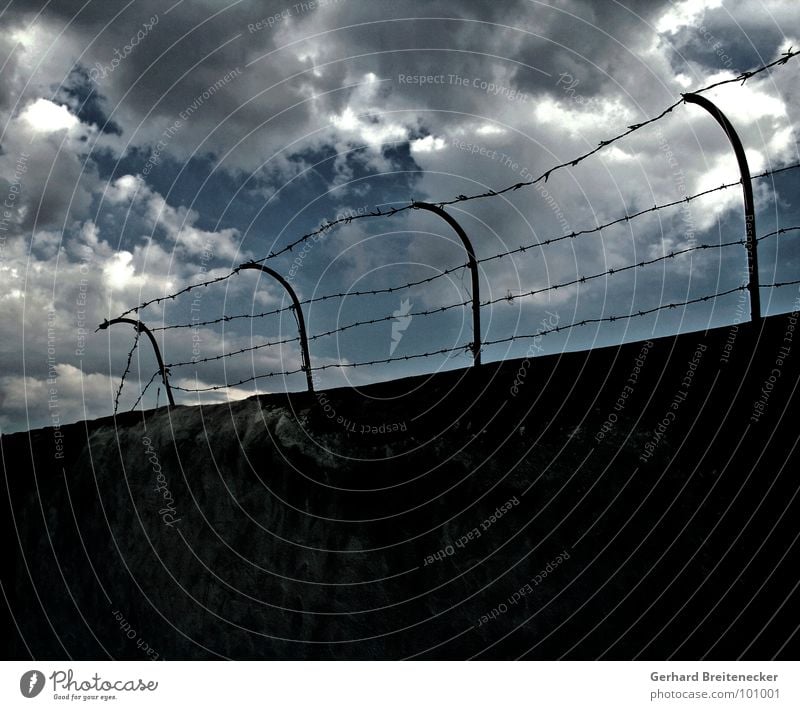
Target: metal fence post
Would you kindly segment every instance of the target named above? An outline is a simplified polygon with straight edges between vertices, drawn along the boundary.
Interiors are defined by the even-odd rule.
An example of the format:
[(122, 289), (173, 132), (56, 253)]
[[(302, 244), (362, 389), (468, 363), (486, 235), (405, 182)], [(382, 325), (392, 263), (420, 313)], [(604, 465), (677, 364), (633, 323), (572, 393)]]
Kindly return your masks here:
[(298, 326), (301, 349), (301, 368), (306, 374), (308, 392), (314, 392), (310, 358), (306, 328), (303, 314), (298, 297), (291, 285), (281, 274), (266, 266), (252, 262), (248, 262), (239, 266), (238, 269), (255, 269), (267, 274), (280, 283), (289, 295), (293, 303), (292, 307)]
[(459, 237), (468, 255), (468, 265), (471, 273), (472, 295), (473, 335), (473, 341), (470, 347), (472, 351), (475, 366), (479, 366), (481, 362), (481, 337), (480, 314), (479, 279), (478, 266), (473, 247), (463, 228), (452, 216), (439, 206), (422, 202), (414, 202), (414, 207), (427, 210), (441, 217), (452, 227)]
[(105, 330), (111, 325), (119, 323), (125, 323), (133, 325), (139, 333), (145, 333), (148, 337), (152, 345), (156, 358), (159, 370), (167, 393), (169, 404), (174, 407), (175, 404), (168, 378), (168, 371), (165, 367), (158, 345), (151, 331), (139, 320), (122, 317), (110, 320), (106, 320), (98, 326), (97, 330)]
[(748, 288), (750, 299), (751, 322), (758, 325), (761, 320), (756, 228), (754, 201), (751, 177), (744, 149), (739, 137), (729, 120), (716, 105), (704, 97), (693, 93), (687, 93), (682, 95), (686, 102), (700, 106), (713, 116), (725, 132), (734, 150), (738, 163), (743, 191), (746, 235), (746, 249), (748, 257)]

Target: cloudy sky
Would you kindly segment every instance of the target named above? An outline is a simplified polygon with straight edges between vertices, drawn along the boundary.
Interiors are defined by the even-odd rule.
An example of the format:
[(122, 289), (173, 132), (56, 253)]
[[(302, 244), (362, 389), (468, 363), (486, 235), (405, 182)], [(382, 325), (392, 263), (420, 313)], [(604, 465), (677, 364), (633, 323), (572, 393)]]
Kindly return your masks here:
[[(245, 260), (262, 258), (330, 219), (407, 205), (410, 199), (437, 202), (527, 180), (660, 112), (684, 93), (773, 61), (800, 41), (797, 0), (439, 1), (329, 0), (303, 3), (208, 0), (105, 2), (11, 0), (0, 16), (0, 194), (4, 201), (0, 234), (0, 353), (0, 429), (3, 433), (110, 414), (135, 332), (124, 324), (95, 334), (96, 324), (148, 299), (227, 273)], [(482, 309), (484, 340), (535, 333), (544, 326), (630, 313), (735, 288), (747, 280), (742, 247), (705, 250), (593, 281), (507, 301), (502, 299), (704, 243), (717, 244), (742, 238), (741, 189), (730, 189), (611, 228), (481, 264), (480, 299), (499, 301)], [(470, 236), (478, 258), (537, 243), (738, 179), (736, 161), (719, 126), (698, 106), (681, 105), (664, 119), (551, 176), (546, 184), (448, 208)], [(452, 348), (447, 355), (367, 367), (326, 369), (318, 374), (319, 387), (361, 383), (469, 365), (470, 309), (459, 306), (431, 316), (412, 314), (471, 299), (469, 272), (461, 268), (423, 285), (380, 296), (334, 298), (304, 306), (311, 336), (360, 320), (389, 319), (311, 340), (313, 365), (338, 365)], [(467, 260), (456, 235), (438, 216), (415, 209), (385, 218), (355, 220), (267, 263), (291, 279), (301, 298), (403, 285), (459, 266)], [(798, 60), (706, 94), (724, 110), (743, 138), (752, 174), (797, 163)], [(747, 303), (737, 295), (643, 317), (576, 328), (540, 339), (486, 346), (484, 361), (580, 349), (731, 323), (747, 315)], [(152, 327), (272, 310), (289, 304), (280, 286), (252, 271), (141, 311), (140, 317)], [(168, 363), (206, 358), (297, 335), (291, 311), (279, 315), (156, 332)], [(172, 381), (187, 388), (214, 386), (299, 367), (300, 353), (294, 341), (210, 362), (173, 368)], [(755, 181), (758, 233), (800, 224), (797, 170)], [(761, 243), (761, 282), (798, 279), (800, 232)], [(176, 393), (179, 403), (220, 402), (261, 392), (305, 387), (297, 373), (203, 394)], [(157, 367), (145, 342), (135, 351), (119, 408), (129, 409)], [(798, 289), (789, 287), (762, 293), (764, 313), (792, 311)], [(146, 408), (165, 401), (154, 384), (142, 400)]]

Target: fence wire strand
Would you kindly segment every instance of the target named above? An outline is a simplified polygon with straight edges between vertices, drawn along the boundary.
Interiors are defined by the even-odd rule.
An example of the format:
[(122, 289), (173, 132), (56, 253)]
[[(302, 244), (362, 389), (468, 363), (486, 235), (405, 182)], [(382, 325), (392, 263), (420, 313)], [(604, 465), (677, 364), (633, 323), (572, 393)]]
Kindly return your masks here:
[[(652, 308), (615, 316), (608, 316), (586, 319), (565, 325), (543, 330), (530, 334), (517, 334), (503, 338), (484, 341), (482, 346), (488, 346), (537, 337), (568, 330), (577, 327), (606, 322), (612, 323), (648, 315), (663, 310), (680, 308), (733, 294), (747, 289), (746, 284), (731, 289), (683, 301), (660, 305)], [(466, 353), (470, 351), (472, 342), (459, 346), (443, 348), (422, 353), (356, 362), (346, 362), (312, 366), (309, 371), (316, 372), (337, 368), (341, 369), (354, 368), (407, 361), (447, 354), (452, 355), (462, 352)], [(284, 377), (304, 372), (303, 367), (291, 370), (268, 372), (242, 379), (236, 382), (197, 388), (188, 388), (172, 385), (173, 389), (190, 393), (202, 393), (237, 387), (263, 378)]]
[(115, 395), (114, 404), (114, 415), (116, 415), (118, 411), (119, 402), (122, 390), (124, 386), (125, 380), (130, 371), (133, 354), (137, 348), (141, 332), (139, 328), (135, 328), (136, 333), (133, 344), (128, 352), (126, 366), (121, 378), (120, 383)]
[(723, 297), (738, 292), (747, 290), (747, 285), (742, 285), (737, 287), (716, 293), (679, 302), (664, 304), (651, 308), (617, 316), (609, 316), (585, 319), (561, 326), (557, 326), (549, 329), (542, 330), (532, 334), (515, 335), (493, 340), (484, 341), (482, 345), (487, 346), (511, 342), (517, 340), (528, 339), (560, 332), (587, 325), (607, 322), (612, 323), (637, 317), (643, 317), (659, 311), (679, 308)]
[(139, 395), (139, 396), (129, 411), (134, 411), (139, 403), (143, 398), (146, 392), (150, 386), (153, 382), (156, 376), (160, 374), (160, 370), (156, 370), (146, 385), (142, 390)]
[[(432, 202), (440, 207), (481, 199), (500, 196), (513, 191), (547, 181), (554, 172), (570, 167), (574, 167), (609, 146), (639, 130), (664, 118), (685, 101), (683, 93), (681, 98), (653, 117), (631, 125), (624, 131), (607, 140), (601, 140), (597, 147), (575, 158), (556, 165), (531, 180), (518, 182), (498, 190), (490, 190), (469, 196), (461, 195), (449, 200)], [(415, 208), (417, 203), (413, 201), (407, 205), (383, 211), (378, 207), (374, 211), (358, 215), (352, 215), (323, 223), (319, 228), (300, 237), (288, 245), (267, 255), (260, 262), (269, 260), (291, 251), (302, 243), (331, 229), (339, 224), (348, 224), (356, 219), (390, 216)], [(774, 67), (785, 64), (800, 53), (800, 49), (794, 53), (791, 49), (781, 55), (779, 59), (753, 70), (744, 72), (733, 78), (719, 81), (691, 92), (697, 94), (704, 93), (724, 85), (741, 82), (742, 85), (751, 78)]]
[[(661, 204), (626, 215), (593, 227), (517, 247), (489, 256), (476, 259), (476, 263), (481, 264), (486, 263), (539, 248), (543, 248), (555, 243), (599, 232), (616, 225), (634, 220), (644, 215), (691, 202), (699, 198), (730, 188), (741, 185), (741, 179), (676, 200)], [(332, 293), (300, 300), (300, 305), (309, 305), (341, 298), (370, 296), (393, 293), (421, 285), (425, 285), (462, 269), (469, 268), (466, 262), (439, 272), (433, 276), (399, 285), (375, 289)], [(290, 305), (258, 313), (227, 315), (205, 321), (174, 324), (152, 328), (153, 331), (199, 327), (230, 322), (235, 320), (263, 318), (292, 310), (293, 306)], [(800, 168), (800, 162), (777, 169), (770, 170), (751, 176), (751, 179), (761, 179), (787, 171)], [(763, 239), (775, 234), (768, 234), (758, 239)], [(780, 233), (796, 228), (785, 228)]]
[[(611, 268), (601, 272), (517, 294), (509, 294), (482, 302), (480, 308), (487, 307), (505, 301), (509, 302), (543, 293), (584, 283), (604, 277), (666, 261), (688, 253), (716, 249), (745, 244), (744, 239), (716, 244), (702, 244), (671, 252), (658, 257), (622, 266)], [(244, 353), (293, 342), (300, 341), (299, 336), (276, 341), (264, 343), (215, 356), (200, 359), (168, 364), (168, 368), (211, 362)], [(375, 318), (357, 321), (309, 336), (307, 341), (311, 342), (356, 328), (394, 320), (397, 317), (394, 314)], [(440, 314), (456, 308), (471, 306), (471, 299), (450, 304), (417, 311), (411, 311), (405, 315), (413, 317), (423, 317)]]

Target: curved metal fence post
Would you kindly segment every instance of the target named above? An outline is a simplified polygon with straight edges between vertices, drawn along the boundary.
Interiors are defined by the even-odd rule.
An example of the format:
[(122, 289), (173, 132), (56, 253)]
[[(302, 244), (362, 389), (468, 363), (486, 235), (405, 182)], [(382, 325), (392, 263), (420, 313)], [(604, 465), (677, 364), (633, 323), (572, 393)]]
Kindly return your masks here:
[(239, 266), (238, 269), (255, 269), (267, 274), (280, 283), (289, 295), (293, 303), (293, 310), (298, 326), (300, 339), (302, 364), (301, 369), (305, 371), (306, 375), (308, 391), (313, 393), (314, 391), (307, 335), (304, 317), (299, 300), (295, 292), (290, 283), (283, 278), (281, 274), (266, 266), (256, 263), (248, 262)]
[(168, 378), (168, 371), (165, 367), (158, 345), (151, 331), (139, 320), (122, 317), (110, 320), (106, 320), (98, 326), (97, 330), (105, 330), (111, 325), (119, 323), (125, 323), (133, 325), (140, 333), (145, 333), (148, 337), (152, 345), (168, 398), (169, 404), (174, 407), (175, 404)]
[(746, 235), (746, 249), (748, 257), (748, 272), (749, 276), (748, 287), (750, 299), (751, 323), (760, 324), (761, 318), (755, 213), (752, 183), (744, 148), (738, 135), (730, 122), (717, 106), (703, 96), (691, 93), (687, 93), (682, 95), (686, 102), (700, 106), (713, 116), (724, 130), (735, 153), (738, 163), (743, 191)]
[(471, 274), (472, 292), (473, 340), (470, 349), (472, 350), (475, 366), (479, 366), (481, 362), (481, 337), (480, 314), (479, 280), (478, 267), (473, 247), (465, 232), (458, 222), (447, 212), (439, 206), (422, 202), (413, 202), (416, 208), (428, 210), (441, 217), (452, 227), (459, 237), (468, 255), (468, 263)]

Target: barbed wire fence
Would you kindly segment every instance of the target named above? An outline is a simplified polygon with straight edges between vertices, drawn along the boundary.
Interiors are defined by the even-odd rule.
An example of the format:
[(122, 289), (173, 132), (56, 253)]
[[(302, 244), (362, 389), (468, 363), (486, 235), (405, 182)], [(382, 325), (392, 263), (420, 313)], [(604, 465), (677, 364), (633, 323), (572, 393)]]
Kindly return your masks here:
[[(145, 386), (131, 409), (136, 408), (159, 373), (171, 398), (170, 389), (190, 393), (212, 392), (240, 386), (263, 378), (284, 377), (305, 372), (311, 389), (311, 373), (336, 368), (357, 368), (469, 352), (479, 353), (481, 347), (508, 343), (565, 331), (586, 325), (618, 322), (721, 298), (749, 289), (771, 289), (800, 284), (800, 279), (764, 284), (757, 283), (757, 274), (751, 274), (751, 282), (727, 290), (633, 312), (584, 319), (542, 330), (482, 341), (478, 327), (471, 342), (431, 351), (371, 360), (313, 365), (306, 358), (299, 368), (262, 373), (224, 384), (199, 387), (183, 387), (168, 383), (168, 377), (173, 369), (223, 360), (243, 354), (303, 341), (306, 337), (302, 317), (300, 335), (265, 342), (212, 356), (164, 364), (154, 338), (150, 338), (160, 365)], [(476, 200), (493, 198), (547, 181), (554, 172), (576, 166), (609, 146), (643, 128), (664, 119), (687, 100), (684, 93), (681, 98), (650, 119), (635, 124), (574, 159), (556, 165), (534, 178), (497, 189), (441, 201), (425, 203), (412, 200), (405, 205), (345, 216), (325, 222), (317, 229), (302, 235), (283, 247), (269, 252), (265, 257), (242, 264), (223, 275), (187, 286), (173, 293), (147, 300), (123, 312), (113, 321), (105, 321), (102, 328), (131, 314), (138, 314), (147, 307), (171, 301), (184, 294), (224, 282), (248, 268), (255, 268), (288, 252), (338, 226), (362, 219), (386, 218), (423, 207), (442, 213), (445, 207)], [(789, 226), (752, 238), (752, 245), (745, 238), (717, 243), (706, 243), (672, 251), (654, 258), (633, 262), (546, 286), (481, 301), (478, 294), (470, 294), (470, 299), (432, 308), (410, 311), (406, 315), (422, 318), (469, 306), (476, 312), (503, 301), (512, 302), (664, 262), (689, 253), (743, 246), (749, 250), (764, 240), (800, 230), (800, 226)], [(624, 214), (602, 224), (511, 248), (489, 256), (472, 259), (477, 266), (600, 232), (623, 223), (627, 223), (649, 214), (687, 204), (712, 194), (799, 169), (800, 162), (752, 175), (743, 173), (738, 180), (631, 213)], [(153, 332), (203, 327), (246, 319), (260, 319), (294, 310), (297, 316), (300, 307), (335, 300), (392, 294), (430, 283), (472, 266), (467, 262), (439, 271), (432, 276), (388, 287), (332, 293), (299, 300), (293, 304), (261, 312), (226, 315), (213, 319), (161, 325), (148, 329)], [(785, 64), (800, 53), (789, 48), (779, 59), (733, 78), (716, 82), (693, 92), (694, 96), (727, 84), (745, 83), (753, 76)], [(307, 341), (312, 342), (347, 331), (393, 320), (396, 314), (360, 320), (307, 336)], [(141, 331), (138, 327), (115, 398), (113, 413), (117, 413), (121, 393)], [(448, 222), (458, 224), (447, 214)]]

